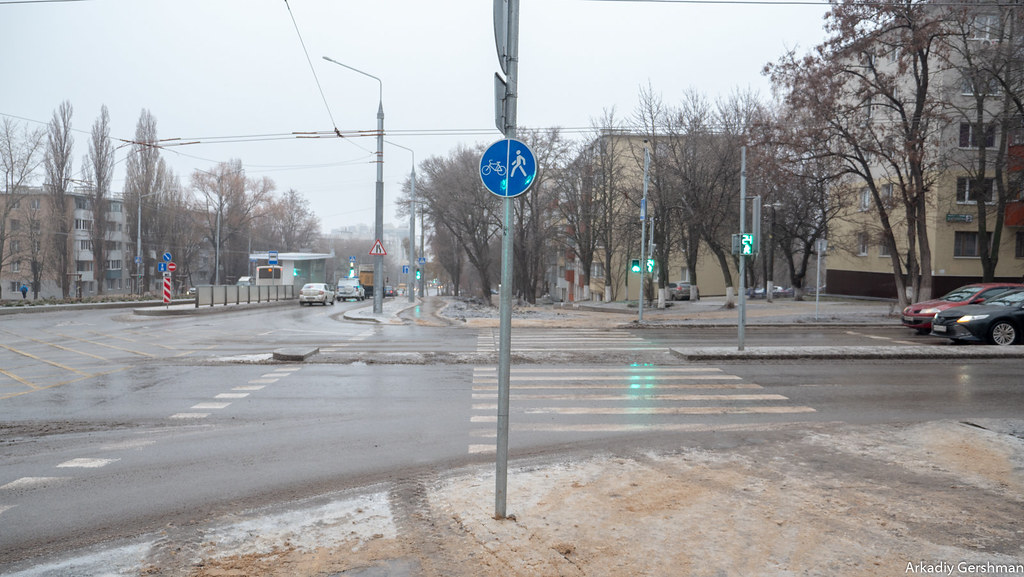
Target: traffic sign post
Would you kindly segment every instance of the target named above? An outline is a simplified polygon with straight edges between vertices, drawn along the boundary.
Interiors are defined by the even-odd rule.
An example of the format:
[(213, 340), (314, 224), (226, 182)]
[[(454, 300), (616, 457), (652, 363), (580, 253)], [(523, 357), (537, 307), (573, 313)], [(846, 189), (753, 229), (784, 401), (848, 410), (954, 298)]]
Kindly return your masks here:
[(278, 255), (279, 255), (278, 251), (268, 251), (268, 265), (273, 266), (278, 264)]

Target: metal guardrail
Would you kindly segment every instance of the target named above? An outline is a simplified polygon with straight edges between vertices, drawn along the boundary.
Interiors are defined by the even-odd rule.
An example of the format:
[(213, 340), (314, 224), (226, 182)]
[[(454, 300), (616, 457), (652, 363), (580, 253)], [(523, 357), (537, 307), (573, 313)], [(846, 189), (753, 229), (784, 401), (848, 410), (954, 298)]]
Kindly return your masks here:
[(246, 304), (294, 299), (297, 297), (294, 285), (254, 286), (216, 285), (201, 285), (196, 287), (195, 308), (203, 306), (211, 306), (233, 304)]

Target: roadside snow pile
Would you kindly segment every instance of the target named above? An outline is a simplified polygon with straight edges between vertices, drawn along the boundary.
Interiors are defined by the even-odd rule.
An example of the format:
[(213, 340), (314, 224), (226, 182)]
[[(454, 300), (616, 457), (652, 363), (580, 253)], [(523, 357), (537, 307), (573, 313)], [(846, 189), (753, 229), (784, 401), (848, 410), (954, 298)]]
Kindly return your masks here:
[[(478, 297), (470, 298), (456, 298), (450, 299), (446, 307), (442, 310), (441, 315), (448, 318), (458, 319), (479, 318), (499, 318), (499, 306), (486, 304)], [(521, 319), (530, 318), (534, 319), (555, 318), (562, 316), (559, 312), (550, 309), (527, 305), (513, 306), (512, 317)]]

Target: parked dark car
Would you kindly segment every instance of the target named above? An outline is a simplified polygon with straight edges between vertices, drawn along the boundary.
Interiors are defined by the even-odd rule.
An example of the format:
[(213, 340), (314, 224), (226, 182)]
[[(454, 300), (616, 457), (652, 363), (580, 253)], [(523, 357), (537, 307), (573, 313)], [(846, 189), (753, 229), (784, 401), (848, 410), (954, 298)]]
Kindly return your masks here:
[(917, 330), (919, 334), (928, 334), (932, 329), (932, 320), (935, 314), (950, 308), (983, 303), (1010, 290), (1024, 288), (1024, 284), (1008, 283), (977, 283), (963, 286), (939, 298), (912, 304), (905, 308), (901, 317), (902, 323), (905, 327)]
[(984, 342), (997, 345), (1009, 345), (1021, 343), (1022, 329), (1024, 325), (1024, 288), (1008, 291), (987, 301), (983, 304), (968, 305), (955, 307), (937, 313), (932, 322), (931, 335), (948, 338), (954, 341), (975, 342)]

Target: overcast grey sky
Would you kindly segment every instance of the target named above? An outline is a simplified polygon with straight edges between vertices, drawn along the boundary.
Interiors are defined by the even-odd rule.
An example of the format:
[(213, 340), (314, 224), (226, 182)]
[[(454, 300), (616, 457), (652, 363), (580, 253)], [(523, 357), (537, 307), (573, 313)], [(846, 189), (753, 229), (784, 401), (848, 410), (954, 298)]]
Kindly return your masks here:
[[(374, 131), (379, 91), (376, 81), (322, 60), (325, 55), (382, 79), (387, 140), (415, 150), (417, 164), (431, 155), (444, 155), (459, 144), (489, 143), (502, 138), (494, 126), (493, 73), (499, 69), (493, 41), (492, 0), (102, 0), (68, 2), (0, 2), (0, 113), (46, 123), (64, 99), (74, 106), (75, 170), (80, 171), (89, 131), (104, 103), (110, 108), (112, 137), (131, 140), (142, 108), (155, 115), (160, 139), (179, 138), (202, 143), (167, 148), (163, 156), (187, 186), (193, 168), (207, 170), (222, 161), (240, 158), (249, 176), (274, 178), (280, 192), (293, 187), (305, 195), (327, 231), (340, 226), (373, 222), (374, 138), (315, 140), (258, 136), (333, 129), (292, 19), (293, 15), (338, 129)], [(678, 102), (683, 91), (693, 87), (713, 98), (750, 87), (768, 96), (768, 83), (759, 70), (790, 47), (805, 51), (821, 41), (824, 6), (568, 0), (521, 0), (519, 127), (583, 128), (613, 106), (620, 118), (633, 114), (641, 87), (649, 85), (670, 105)], [(409, 151), (385, 145), (385, 222), (397, 223), (392, 204), (413, 164)], [(114, 190), (122, 191), (127, 147), (118, 149)]]

